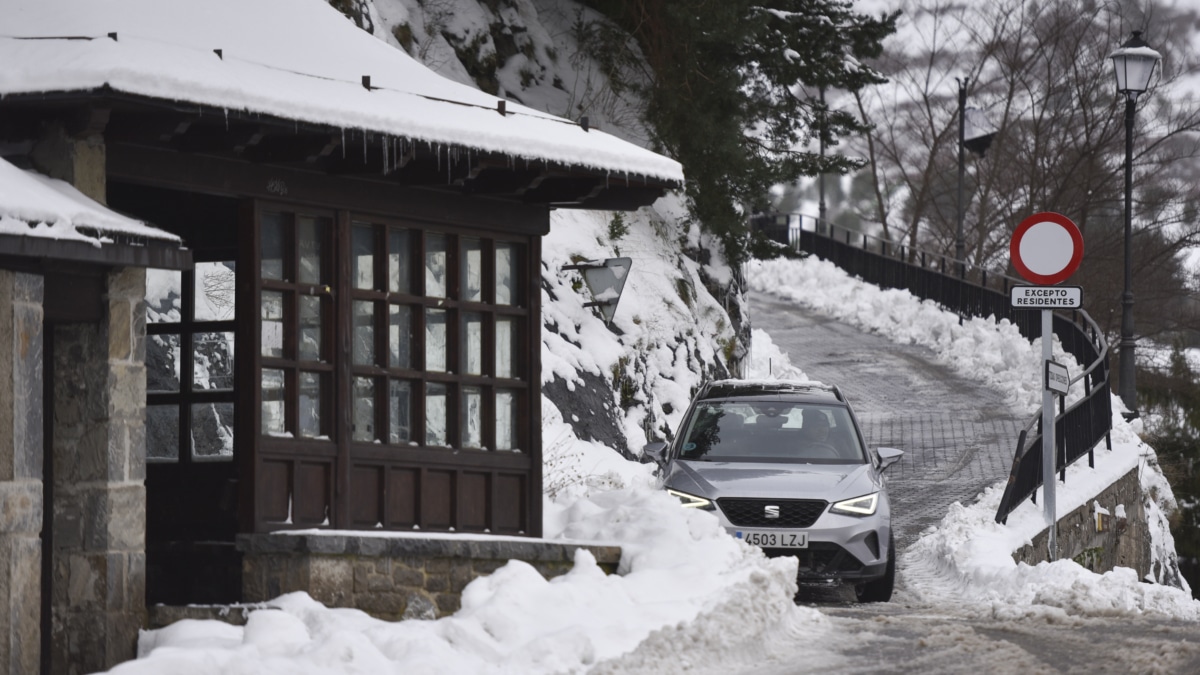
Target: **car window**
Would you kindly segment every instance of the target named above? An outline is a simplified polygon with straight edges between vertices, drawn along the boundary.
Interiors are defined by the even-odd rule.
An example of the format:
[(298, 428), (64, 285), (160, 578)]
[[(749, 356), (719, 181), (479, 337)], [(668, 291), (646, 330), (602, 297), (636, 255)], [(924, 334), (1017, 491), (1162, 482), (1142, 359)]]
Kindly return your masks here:
[(678, 452), (680, 459), (703, 461), (741, 461), (839, 463), (864, 464), (867, 460), (848, 410), (844, 407), (783, 401), (704, 401), (697, 405), (686, 422)]

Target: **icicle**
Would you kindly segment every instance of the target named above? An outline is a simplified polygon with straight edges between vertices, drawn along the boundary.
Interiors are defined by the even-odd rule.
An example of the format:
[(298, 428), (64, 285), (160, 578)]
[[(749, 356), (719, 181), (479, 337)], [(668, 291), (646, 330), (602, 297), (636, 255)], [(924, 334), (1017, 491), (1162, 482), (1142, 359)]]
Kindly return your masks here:
[(341, 129), (341, 142), (342, 158), (345, 159), (346, 155), (346, 146), (345, 129), (343, 126)]
[(367, 134), (365, 129), (362, 130), (363, 146), (363, 159), (364, 165), (368, 163), (367, 152), (368, 147), (367, 138)]
[(382, 162), (382, 174), (387, 175), (389, 171), (388, 160), (388, 145), (386, 136), (381, 140)]
[(225, 126), (225, 130), (228, 131), (229, 129), (229, 117), (227, 108), (223, 108)]

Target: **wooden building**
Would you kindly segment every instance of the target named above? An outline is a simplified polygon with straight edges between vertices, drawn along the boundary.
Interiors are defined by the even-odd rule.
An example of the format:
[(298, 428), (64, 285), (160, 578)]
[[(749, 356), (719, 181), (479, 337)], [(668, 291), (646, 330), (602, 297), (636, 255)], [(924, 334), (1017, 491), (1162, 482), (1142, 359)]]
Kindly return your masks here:
[(26, 459), (0, 474), (4, 494), (39, 494), (27, 525), (0, 536), (42, 584), (37, 608), (12, 574), (1, 583), (6, 616), (42, 616), (38, 627), (11, 620), (0, 657), (11, 672), (30, 672), (30, 635), (40, 635), (44, 671), (88, 672), (129, 658), (147, 603), (229, 602), (241, 598), (241, 558), (235, 536), (310, 528), (541, 535), (540, 244), (553, 208), (633, 209), (650, 203), (683, 180), (677, 163), (597, 131), (442, 79), (348, 20), (321, 0), (166, 4), (148, 0), (8, 2), (0, 45), (0, 156), (26, 174), (62, 178), (95, 202), (148, 227), (139, 239), (90, 230), (99, 247), (0, 228), (0, 283), (42, 287), (42, 297), (24, 300), (42, 323), (34, 333), (20, 332), (31, 319), (13, 310), (0, 315), (0, 339), (40, 339), (39, 399), (7, 400), (0, 415), (18, 419), (5, 442)]

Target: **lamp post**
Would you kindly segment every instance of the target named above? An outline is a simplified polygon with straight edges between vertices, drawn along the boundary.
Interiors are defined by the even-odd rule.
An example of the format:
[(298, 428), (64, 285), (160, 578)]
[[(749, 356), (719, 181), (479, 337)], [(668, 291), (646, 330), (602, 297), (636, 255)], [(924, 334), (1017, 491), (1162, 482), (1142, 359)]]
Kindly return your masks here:
[(818, 176), (819, 203), (818, 204), (818, 222), (817, 229), (818, 233), (823, 233), (827, 217), (825, 197), (825, 175), (823, 170), (826, 151), (825, 140), (825, 124), (827, 121), (827, 115), (825, 97), (825, 87), (821, 86), (819, 90), (820, 100), (821, 122), (821, 126), (819, 137), (819, 149), (822, 165), (822, 169)]
[(1132, 37), (1110, 55), (1115, 71), (1118, 93), (1125, 95), (1125, 128), (1126, 132), (1124, 178), (1124, 288), (1122, 299), (1121, 339), (1119, 346), (1119, 375), (1118, 392), (1127, 409), (1136, 416), (1135, 349), (1133, 310), (1131, 237), (1132, 233), (1132, 161), (1134, 121), (1138, 96), (1148, 89), (1155, 67), (1162, 58), (1158, 52), (1150, 48), (1141, 37), (1141, 31), (1133, 31)]
[(955, 249), (955, 258), (959, 263), (961, 275), (964, 268), (965, 246), (963, 227), (964, 223), (963, 190), (965, 166), (964, 162), (965, 144), (965, 108), (969, 78), (956, 78), (958, 85), (958, 154), (957, 177), (957, 203)]

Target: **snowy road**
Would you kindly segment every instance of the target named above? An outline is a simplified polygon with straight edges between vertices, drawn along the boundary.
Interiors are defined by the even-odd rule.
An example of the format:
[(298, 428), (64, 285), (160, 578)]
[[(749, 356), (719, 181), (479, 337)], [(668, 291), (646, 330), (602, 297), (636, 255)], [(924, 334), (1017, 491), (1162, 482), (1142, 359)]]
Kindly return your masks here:
[(766, 331), (778, 347), (811, 378), (840, 386), (855, 410), (869, 445), (897, 447), (907, 452), (900, 463), (890, 468), (887, 474), (899, 550), (905, 550), (926, 527), (938, 523), (953, 502), (969, 503), (985, 488), (1007, 478), (1020, 427), (1032, 411), (1016, 411), (992, 388), (965, 379), (941, 363), (923, 346), (898, 344), (888, 339), (797, 308), (794, 303), (758, 293), (750, 295), (752, 327)]
[[(905, 589), (904, 551), (928, 525), (936, 524), (955, 500), (967, 503), (985, 487), (1004, 479), (1025, 411), (1013, 410), (995, 390), (965, 379), (936, 362), (931, 352), (919, 346), (903, 345), (796, 307), (794, 303), (759, 293), (751, 294), (752, 326), (767, 332), (792, 363), (813, 378), (841, 386), (861, 419), (869, 444), (899, 447), (907, 452), (904, 462), (888, 471), (900, 560), (896, 594), (890, 604), (855, 605), (851, 593), (803, 593), (800, 602), (821, 610), (847, 639), (823, 646), (834, 653), (819, 662), (820, 671), (842, 673), (1037, 673), (1200, 673), (1200, 629), (1195, 624), (1147, 618), (1087, 618), (1031, 612), (1023, 616), (982, 616), (953, 605), (931, 606), (917, 602)], [(762, 648), (749, 672), (782, 674), (811, 671), (814, 645), (798, 630), (793, 638)]]

